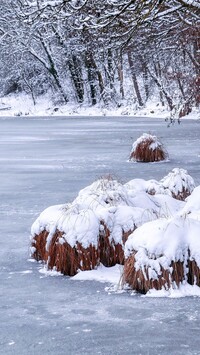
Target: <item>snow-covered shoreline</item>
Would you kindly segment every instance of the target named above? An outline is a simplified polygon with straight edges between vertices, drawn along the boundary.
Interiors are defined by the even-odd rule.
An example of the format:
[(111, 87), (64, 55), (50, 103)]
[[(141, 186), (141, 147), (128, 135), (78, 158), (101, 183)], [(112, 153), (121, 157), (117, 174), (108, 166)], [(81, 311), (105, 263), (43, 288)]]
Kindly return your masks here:
[[(31, 95), (21, 94), (11, 94), (0, 98), (0, 118), (3, 117), (48, 117), (54, 116), (64, 117), (68, 116), (72, 117), (76, 116), (93, 117), (105, 116), (116, 117), (114, 116), (120, 117), (127, 116), (131, 118), (138, 117), (169, 119), (170, 117), (170, 113), (166, 106), (162, 107), (160, 103), (155, 99), (149, 100), (143, 108), (130, 106), (125, 103), (120, 108), (113, 107), (105, 108), (98, 104), (94, 106), (80, 105), (69, 103), (65, 105), (60, 105), (54, 104), (48, 95), (45, 95), (38, 98), (35, 106), (30, 96)], [(180, 119), (200, 119), (200, 111), (195, 107), (190, 114)]]

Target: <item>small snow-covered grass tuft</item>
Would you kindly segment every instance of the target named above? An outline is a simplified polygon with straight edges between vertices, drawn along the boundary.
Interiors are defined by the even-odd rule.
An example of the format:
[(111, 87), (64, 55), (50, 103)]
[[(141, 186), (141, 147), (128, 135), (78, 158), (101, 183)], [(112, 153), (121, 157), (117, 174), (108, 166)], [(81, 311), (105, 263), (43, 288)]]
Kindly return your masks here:
[(193, 178), (188, 174), (187, 170), (182, 169), (178, 168), (174, 168), (169, 174), (162, 179), (161, 178), (160, 182), (164, 189), (168, 191), (172, 196), (173, 197), (179, 200), (184, 200), (191, 194), (195, 187), (195, 184)]
[(169, 157), (161, 142), (158, 141), (157, 137), (146, 133), (145, 133), (140, 137), (133, 143), (132, 150), (130, 155), (130, 159), (131, 161), (142, 162), (156, 162), (165, 160)]

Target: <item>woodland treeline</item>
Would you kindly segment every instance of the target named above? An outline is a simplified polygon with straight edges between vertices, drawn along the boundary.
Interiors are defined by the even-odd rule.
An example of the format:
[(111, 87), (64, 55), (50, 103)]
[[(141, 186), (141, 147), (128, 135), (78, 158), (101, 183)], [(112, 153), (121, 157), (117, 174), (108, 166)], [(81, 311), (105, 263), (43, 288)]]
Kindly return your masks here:
[(157, 1), (127, 0), (58, 0), (54, 1), (40, 0), (1, 0), (0, 33), (0, 92), (2, 96), (12, 93), (24, 91), (31, 94), (35, 103), (38, 96), (50, 92), (53, 101), (58, 103), (67, 102), (76, 102), (78, 106), (83, 103), (89, 105), (99, 104), (103, 107), (118, 106), (128, 103), (133, 104), (137, 107), (142, 106), (155, 94), (159, 97), (160, 105), (165, 105), (179, 116), (189, 113), (192, 107), (200, 105), (200, 2), (191, 0), (161, 0)]

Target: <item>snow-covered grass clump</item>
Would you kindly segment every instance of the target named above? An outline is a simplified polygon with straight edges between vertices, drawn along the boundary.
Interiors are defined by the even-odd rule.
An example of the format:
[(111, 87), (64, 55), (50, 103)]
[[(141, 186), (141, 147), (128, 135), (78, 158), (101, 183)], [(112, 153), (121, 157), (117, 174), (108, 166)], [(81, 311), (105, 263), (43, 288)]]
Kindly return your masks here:
[(175, 198), (180, 200), (184, 200), (191, 194), (195, 187), (195, 184), (193, 179), (188, 173), (186, 170), (178, 168), (174, 168), (169, 174), (162, 179), (161, 179), (160, 183), (165, 190)]
[(186, 282), (192, 285), (196, 285), (200, 286), (200, 221), (184, 216), (176, 216), (170, 219), (164, 218), (146, 223), (129, 236), (128, 240), (125, 245), (125, 256), (124, 277), (123, 275), (124, 282), (129, 284), (131, 288), (142, 293), (145, 293), (152, 289), (161, 290), (161, 289), (178, 288), (181, 283)]
[(157, 137), (146, 133), (142, 133), (144, 134), (140, 137), (133, 143), (131, 152), (130, 156), (130, 160), (132, 160), (138, 162), (151, 162), (162, 161), (167, 159), (168, 155), (163, 145), (158, 139)]
[(118, 181), (110, 176), (106, 176), (108, 177), (102, 178), (97, 180), (93, 183), (80, 191), (77, 197), (74, 202), (80, 205), (81, 207), (90, 208), (94, 210), (100, 210), (106, 207), (106, 208), (114, 206), (123, 205), (130, 205), (130, 201), (128, 199), (126, 188)]
[(159, 182), (152, 180), (133, 179), (124, 185), (109, 176), (98, 180), (80, 191), (78, 195), (72, 203), (50, 207), (43, 211), (33, 224), (31, 231), (31, 251), (32, 257), (45, 263), (47, 270), (57, 270), (63, 274), (71, 276), (76, 275), (79, 271), (94, 270), (100, 265), (111, 267), (117, 264), (124, 265), (123, 283), (128, 284), (133, 290), (145, 293), (153, 289), (158, 290), (179, 288), (183, 283), (200, 286), (200, 187), (195, 188), (192, 194), (183, 201), (174, 197), (173, 191), (181, 191), (182, 185), (189, 193), (194, 187), (194, 182), (184, 169), (174, 169), (169, 175), (169, 184), (167, 176)]
[(81, 270), (84, 264), (84, 270), (94, 269), (97, 265), (98, 255), (98, 238), (100, 225), (97, 217), (91, 209), (79, 209), (79, 205), (59, 205), (50, 207), (41, 213), (32, 226), (31, 232), (32, 236), (32, 255), (35, 259), (44, 261), (49, 269), (55, 269), (66, 275), (75, 275), (79, 269)]
[(124, 244), (131, 233), (137, 228), (146, 222), (156, 219), (160, 216), (171, 216), (185, 206), (184, 203), (176, 200), (170, 196), (162, 194), (152, 196), (145, 191), (139, 191), (139, 187), (134, 188), (137, 183), (128, 183), (124, 185), (109, 176), (96, 181), (89, 186), (80, 191), (76, 199), (70, 204), (54, 206), (50, 207), (43, 211), (34, 223), (31, 230), (31, 254), (35, 259), (44, 261), (49, 269), (57, 268), (55, 269), (67, 275), (74, 275), (80, 270), (88, 270), (93, 269), (101, 263), (105, 266), (111, 266), (124, 263)]

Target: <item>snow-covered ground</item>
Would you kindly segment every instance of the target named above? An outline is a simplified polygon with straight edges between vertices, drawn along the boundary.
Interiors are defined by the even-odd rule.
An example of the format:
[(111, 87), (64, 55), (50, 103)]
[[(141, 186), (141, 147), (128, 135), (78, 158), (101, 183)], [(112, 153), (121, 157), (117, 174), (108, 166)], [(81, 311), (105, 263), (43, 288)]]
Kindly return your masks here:
[[(70, 103), (63, 105), (55, 104), (48, 94), (41, 96), (36, 99), (36, 104), (34, 105), (31, 95), (21, 93), (19, 94), (11, 94), (0, 98), (0, 116), (4, 116), (8, 117), (15, 116), (74, 116), (115, 116), (148, 117), (155, 118), (159, 117), (169, 119), (170, 117), (170, 113), (167, 106), (163, 107), (156, 96), (148, 101), (143, 108), (140, 108), (135, 105), (131, 105), (130, 103), (124, 102), (121, 107), (117, 108), (111, 106), (107, 108), (101, 106), (101, 102), (95, 106), (88, 107), (88, 105), (84, 104), (79, 105), (76, 103)], [(185, 118), (192, 119), (200, 119), (200, 110), (194, 107), (193, 111)]]
[[(0, 253), (0, 353), (21, 355), (50, 354), (69, 355), (96, 354), (200, 354), (199, 328), (200, 324), (199, 297), (171, 298), (187, 295), (195, 294), (194, 289), (185, 288), (167, 297), (143, 297), (130, 292), (122, 292), (116, 287), (122, 271), (119, 265), (109, 270), (101, 266), (97, 271), (80, 273), (72, 279), (53, 272), (46, 272), (43, 266), (29, 259), (29, 243), (30, 227), (38, 215), (48, 206), (70, 202), (77, 196), (79, 190), (90, 184), (95, 180), (107, 174), (111, 174), (123, 183), (136, 178), (160, 180), (176, 167), (185, 168), (195, 181), (196, 185), (200, 185), (200, 121), (185, 120), (168, 128), (165, 120), (124, 117), (78, 117), (42, 117), (33, 118), (28, 117), (0, 118), (0, 189), (1, 193), (0, 206), (0, 220), (1, 228)], [(153, 134), (160, 138), (168, 151), (169, 157), (168, 162), (143, 164), (128, 161), (133, 142), (144, 132)]]

